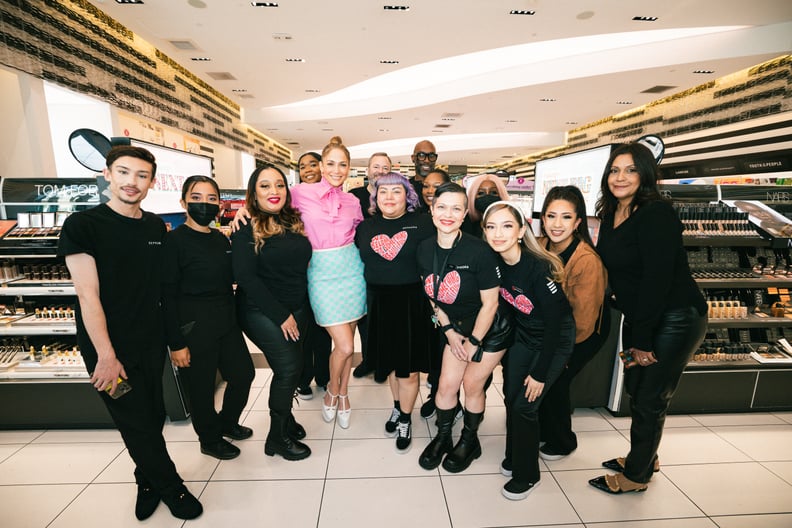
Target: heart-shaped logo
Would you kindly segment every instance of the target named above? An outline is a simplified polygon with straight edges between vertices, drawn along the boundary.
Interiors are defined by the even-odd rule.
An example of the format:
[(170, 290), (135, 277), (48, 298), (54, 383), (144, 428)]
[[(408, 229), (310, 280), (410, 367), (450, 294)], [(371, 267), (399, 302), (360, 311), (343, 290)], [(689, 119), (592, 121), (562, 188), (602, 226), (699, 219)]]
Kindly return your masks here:
[(373, 251), (385, 259), (391, 262), (397, 256), (404, 245), (408, 237), (408, 233), (405, 231), (401, 231), (393, 236), (392, 238), (384, 234), (377, 235), (371, 239), (370, 245)]
[[(459, 292), (461, 283), (461, 278), (458, 272), (454, 270), (447, 274), (445, 276), (440, 284), (437, 296), (437, 301), (447, 304), (452, 304), (455, 300)], [(434, 300), (434, 274), (430, 274), (425, 280), (424, 286), (426, 294)]]
[(516, 298), (512, 296), (510, 292), (504, 288), (500, 288), (500, 293), (501, 297), (518, 310), (526, 315), (531, 313), (534, 307), (531, 301), (523, 294), (518, 294)]

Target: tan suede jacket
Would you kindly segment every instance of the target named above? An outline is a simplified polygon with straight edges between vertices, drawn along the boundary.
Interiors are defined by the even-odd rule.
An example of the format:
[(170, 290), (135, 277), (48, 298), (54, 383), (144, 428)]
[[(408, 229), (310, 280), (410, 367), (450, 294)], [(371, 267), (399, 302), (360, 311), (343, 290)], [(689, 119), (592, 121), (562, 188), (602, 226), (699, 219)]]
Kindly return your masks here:
[[(580, 343), (601, 329), (595, 327), (603, 309), (603, 304), (607, 279), (607, 272), (595, 250), (585, 243), (581, 241), (566, 265), (562, 287), (572, 308), (576, 327), (576, 343)], [(547, 237), (537, 239), (542, 248), (547, 246)]]

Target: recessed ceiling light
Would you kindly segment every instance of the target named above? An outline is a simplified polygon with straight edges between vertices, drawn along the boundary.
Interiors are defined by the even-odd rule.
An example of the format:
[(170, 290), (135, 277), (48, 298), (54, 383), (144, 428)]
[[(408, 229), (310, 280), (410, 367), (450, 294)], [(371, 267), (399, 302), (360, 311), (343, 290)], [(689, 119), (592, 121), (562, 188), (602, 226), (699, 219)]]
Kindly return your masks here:
[(244, 93), (248, 91), (245, 89), (232, 89), (232, 92), (239, 93)]
[(389, 132), (389, 129), (378, 129), (378, 132)]
[(277, 7), (280, 5), (276, 2), (257, 2), (253, 1), (252, 3), (251, 1), (251, 6), (256, 7)]
[(378, 119), (381, 120), (390, 120), (393, 118), (389, 116), (379, 116)]
[(554, 98), (542, 98), (541, 97), (540, 102), (553, 102), (558, 101)]
[(273, 33), (271, 37), (275, 40), (291, 40), (293, 39), (292, 35), (285, 33)]
[(507, 123), (516, 123), (519, 121), (511, 119), (508, 119), (504, 121)]
[(305, 92), (308, 93), (318, 93), (321, 91), (318, 89), (305, 89)]
[(211, 59), (207, 57), (194, 57), (190, 59), (193, 61), (211, 61)]
[(411, 8), (410, 7), (406, 5), (384, 5), (383, 8), (385, 10), (403, 11), (407, 11)]
[(568, 121), (564, 124), (570, 125), (574, 125), (579, 123), (576, 121)]
[(714, 73), (714, 70), (694, 70), (693, 73), (696, 74), (710, 74)]
[(285, 61), (288, 62), (305, 62), (305, 59), (301, 58), (286, 58)]
[(379, 63), (382, 64), (389, 64), (387, 65), (399, 64), (400, 61), (398, 60), (380, 60)]
[(143, 0), (116, 0), (116, 3), (121, 4), (144, 4)]
[(324, 132), (329, 132), (335, 130), (332, 128), (322, 128), (321, 130)]
[(512, 15), (534, 15), (536, 11), (530, 10), (510, 10), (509, 14)]
[(622, 105), (629, 105), (634, 104), (630, 101), (617, 101), (616, 105), (617, 104)]
[(634, 21), (640, 21), (653, 22), (659, 19), (657, 18), (659, 17), (649, 16), (635, 16), (631, 19)]

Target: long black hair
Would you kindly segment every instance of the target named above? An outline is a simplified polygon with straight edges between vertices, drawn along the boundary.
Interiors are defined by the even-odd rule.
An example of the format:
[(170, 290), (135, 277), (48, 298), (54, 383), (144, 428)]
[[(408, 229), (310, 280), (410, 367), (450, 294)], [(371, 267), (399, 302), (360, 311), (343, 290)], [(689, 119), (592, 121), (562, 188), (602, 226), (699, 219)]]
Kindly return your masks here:
[(555, 186), (550, 189), (543, 203), (541, 211), (541, 230), (543, 235), (547, 236), (544, 224), (544, 217), (549, 206), (554, 201), (559, 200), (563, 200), (572, 204), (580, 222), (574, 232), (574, 236), (581, 240), (594, 247), (588, 229), (586, 207), (585, 201), (581, 191), (578, 187), (571, 185), (566, 186)]
[(632, 156), (634, 165), (639, 175), (639, 188), (633, 197), (629, 206), (629, 211), (632, 212), (648, 202), (666, 200), (660, 195), (657, 185), (659, 177), (659, 171), (654, 157), (649, 148), (639, 143), (632, 142), (620, 145), (613, 149), (605, 168), (601, 182), (601, 194), (596, 203), (596, 216), (602, 219), (615, 213), (618, 203), (609, 186), (608, 181), (612, 165), (616, 157), (627, 154)]

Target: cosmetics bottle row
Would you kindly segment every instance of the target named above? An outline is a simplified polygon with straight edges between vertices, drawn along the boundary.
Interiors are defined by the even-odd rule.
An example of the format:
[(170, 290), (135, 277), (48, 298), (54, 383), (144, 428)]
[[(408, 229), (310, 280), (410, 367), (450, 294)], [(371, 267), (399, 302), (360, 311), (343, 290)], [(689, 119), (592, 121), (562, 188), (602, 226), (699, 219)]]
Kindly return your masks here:
[(673, 204), (683, 225), (683, 236), (721, 236), (744, 237), (758, 237), (757, 232), (749, 220), (747, 213), (742, 212), (735, 208), (722, 203), (713, 204), (707, 203), (700, 203), (696, 204)]

